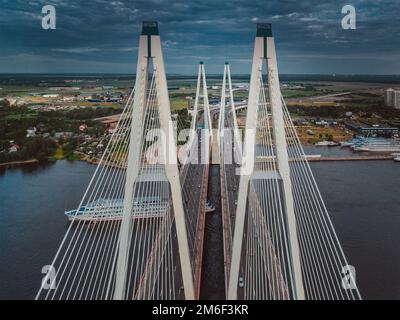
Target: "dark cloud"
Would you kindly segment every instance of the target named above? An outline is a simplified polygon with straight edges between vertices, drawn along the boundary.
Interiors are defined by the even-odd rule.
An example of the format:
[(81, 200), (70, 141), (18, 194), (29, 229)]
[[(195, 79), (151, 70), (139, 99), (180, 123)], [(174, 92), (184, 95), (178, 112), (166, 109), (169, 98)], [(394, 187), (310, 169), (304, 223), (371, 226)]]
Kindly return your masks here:
[[(138, 36), (143, 20), (159, 20), (167, 69), (169, 73), (195, 73), (198, 60), (204, 60), (208, 73), (220, 73), (225, 60), (231, 61), (233, 73), (249, 73), (256, 22), (272, 22), (276, 39), (280, 72), (285, 73), (348, 73), (386, 74), (400, 73), (399, 44), (400, 22), (398, 18), (399, 0), (360, 0), (342, 1), (298, 0), (254, 1), (248, 0), (214, 1), (125, 0), (116, 1), (94, 0), (0, 0), (0, 72), (87, 72), (132, 73), (135, 69)], [(41, 7), (47, 4), (55, 5), (57, 12), (57, 30), (41, 30)], [(341, 7), (346, 4), (352, 4), (357, 9), (357, 30), (342, 30), (341, 25)]]

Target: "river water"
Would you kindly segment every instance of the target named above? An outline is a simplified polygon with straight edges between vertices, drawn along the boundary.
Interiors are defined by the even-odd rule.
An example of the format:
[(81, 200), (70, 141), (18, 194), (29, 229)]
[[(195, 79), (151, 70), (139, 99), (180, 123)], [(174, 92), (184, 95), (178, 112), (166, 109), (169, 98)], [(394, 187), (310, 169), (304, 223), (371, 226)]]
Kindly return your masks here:
[[(347, 162), (315, 162), (311, 165), (339, 238), (349, 262), (356, 267), (356, 280), (364, 299), (400, 299), (400, 222), (400, 164), (392, 161), (349, 161)], [(64, 210), (74, 208), (78, 205), (92, 174), (95, 170), (95, 166), (82, 162), (59, 161), (45, 166), (27, 166), (0, 172), (0, 299), (33, 299), (38, 289), (42, 277), (41, 270), (44, 265), (50, 264), (53, 257), (67, 228), (67, 221), (63, 214)], [(308, 150), (308, 153), (320, 153), (327, 154), (341, 152), (339, 148)]]

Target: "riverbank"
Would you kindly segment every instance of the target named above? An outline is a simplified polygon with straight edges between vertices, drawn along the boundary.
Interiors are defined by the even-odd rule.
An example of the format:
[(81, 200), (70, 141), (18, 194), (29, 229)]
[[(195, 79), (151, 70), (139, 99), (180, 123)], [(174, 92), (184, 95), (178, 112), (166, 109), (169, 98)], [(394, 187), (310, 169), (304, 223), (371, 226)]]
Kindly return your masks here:
[(39, 162), (39, 160), (35, 159), (31, 159), (27, 160), (17, 161), (2, 163), (0, 163), (0, 167), (4, 167), (5, 168), (10, 167), (14, 167), (24, 165), (34, 164)]
[(0, 163), (0, 168), (5, 168), (3, 169), (18, 167), (28, 165), (50, 162), (50, 163), (60, 161), (58, 160), (79, 161), (84, 161), (92, 164), (96, 164), (100, 161), (97, 159), (90, 159), (89, 157), (85, 157), (81, 155), (77, 152), (75, 152), (71, 155), (67, 157), (65, 157), (62, 153), (56, 152), (54, 156), (48, 157), (47, 160), (39, 161), (38, 159), (34, 159), (22, 160), (10, 162)]
[[(373, 154), (369, 153), (363, 154), (352, 152), (347, 148), (318, 147), (308, 144), (304, 144), (303, 147), (307, 155), (310, 155), (306, 159), (310, 162), (319, 162), (342, 161), (367, 161), (374, 160), (378, 161), (389, 160), (393, 160), (394, 156), (387, 154)], [(47, 162), (56, 162), (60, 160), (76, 161), (80, 161), (95, 165), (99, 164), (102, 159), (91, 156), (79, 151), (75, 151), (67, 156), (64, 153), (60, 152), (61, 148), (59, 148), (53, 156), (48, 158)], [(39, 159), (28, 159), (30, 160), (14, 161), (15, 162), (0, 163), (0, 168), (4, 169), (39, 163)], [(105, 165), (111, 166), (115, 166), (115, 164), (111, 162), (107, 163), (104, 162)]]

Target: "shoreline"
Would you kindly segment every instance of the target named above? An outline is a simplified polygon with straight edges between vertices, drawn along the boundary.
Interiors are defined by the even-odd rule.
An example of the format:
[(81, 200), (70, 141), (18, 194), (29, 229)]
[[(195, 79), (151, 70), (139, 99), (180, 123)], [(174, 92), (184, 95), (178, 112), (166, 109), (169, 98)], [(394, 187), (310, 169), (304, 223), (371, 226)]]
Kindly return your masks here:
[[(350, 156), (325, 156), (317, 158), (308, 158), (307, 160), (310, 162), (318, 162), (341, 161), (369, 161), (373, 160), (377, 161), (382, 160), (392, 160), (394, 156), (384, 154), (375, 155), (357, 156), (358, 155)], [(28, 160), (24, 160), (4, 163), (0, 163), (0, 169), (4, 168), (4, 169), (23, 166), (25, 165), (36, 164), (40, 163), (40, 161), (36, 159), (30, 159)], [(47, 161), (50, 162), (56, 162), (60, 160), (76, 161), (80, 161), (95, 165), (97, 165), (101, 160), (97, 158), (92, 158), (80, 152), (76, 152), (76, 154), (80, 155), (80, 158), (78, 159), (69, 160), (65, 158), (61, 159), (57, 159), (54, 161)]]
[(20, 166), (28, 164), (32, 164), (39, 163), (39, 160), (35, 159), (30, 159), (28, 160), (24, 160), (9, 162), (4, 163), (0, 163), (0, 167), (3, 167), (8, 168), (6, 167)]

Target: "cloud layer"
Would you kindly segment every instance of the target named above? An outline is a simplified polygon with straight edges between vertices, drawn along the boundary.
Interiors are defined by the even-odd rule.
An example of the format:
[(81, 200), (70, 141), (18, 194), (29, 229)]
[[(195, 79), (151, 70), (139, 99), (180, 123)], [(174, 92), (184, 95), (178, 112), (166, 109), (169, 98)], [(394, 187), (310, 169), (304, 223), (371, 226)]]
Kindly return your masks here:
[[(78, 72), (133, 73), (135, 69), (138, 37), (143, 20), (159, 20), (167, 69), (169, 73), (195, 74), (199, 60), (205, 61), (208, 73), (221, 73), (225, 61), (231, 61), (232, 73), (249, 73), (256, 22), (272, 22), (276, 39), (280, 72), (292, 74), (300, 73), (341, 74), (400, 74), (400, 20), (397, 15), (400, 8), (398, 0), (351, 0), (351, 2), (310, 0), (293, 0), (259, 1), (249, 0), (213, 1), (123, 0), (117, 1), (95, 0), (0, 0), (0, 72)], [(55, 5), (57, 12), (57, 30), (43, 30), (41, 26), (41, 7), (47, 4)], [(341, 29), (342, 7), (346, 4), (353, 4), (357, 13), (357, 30), (345, 30)]]

